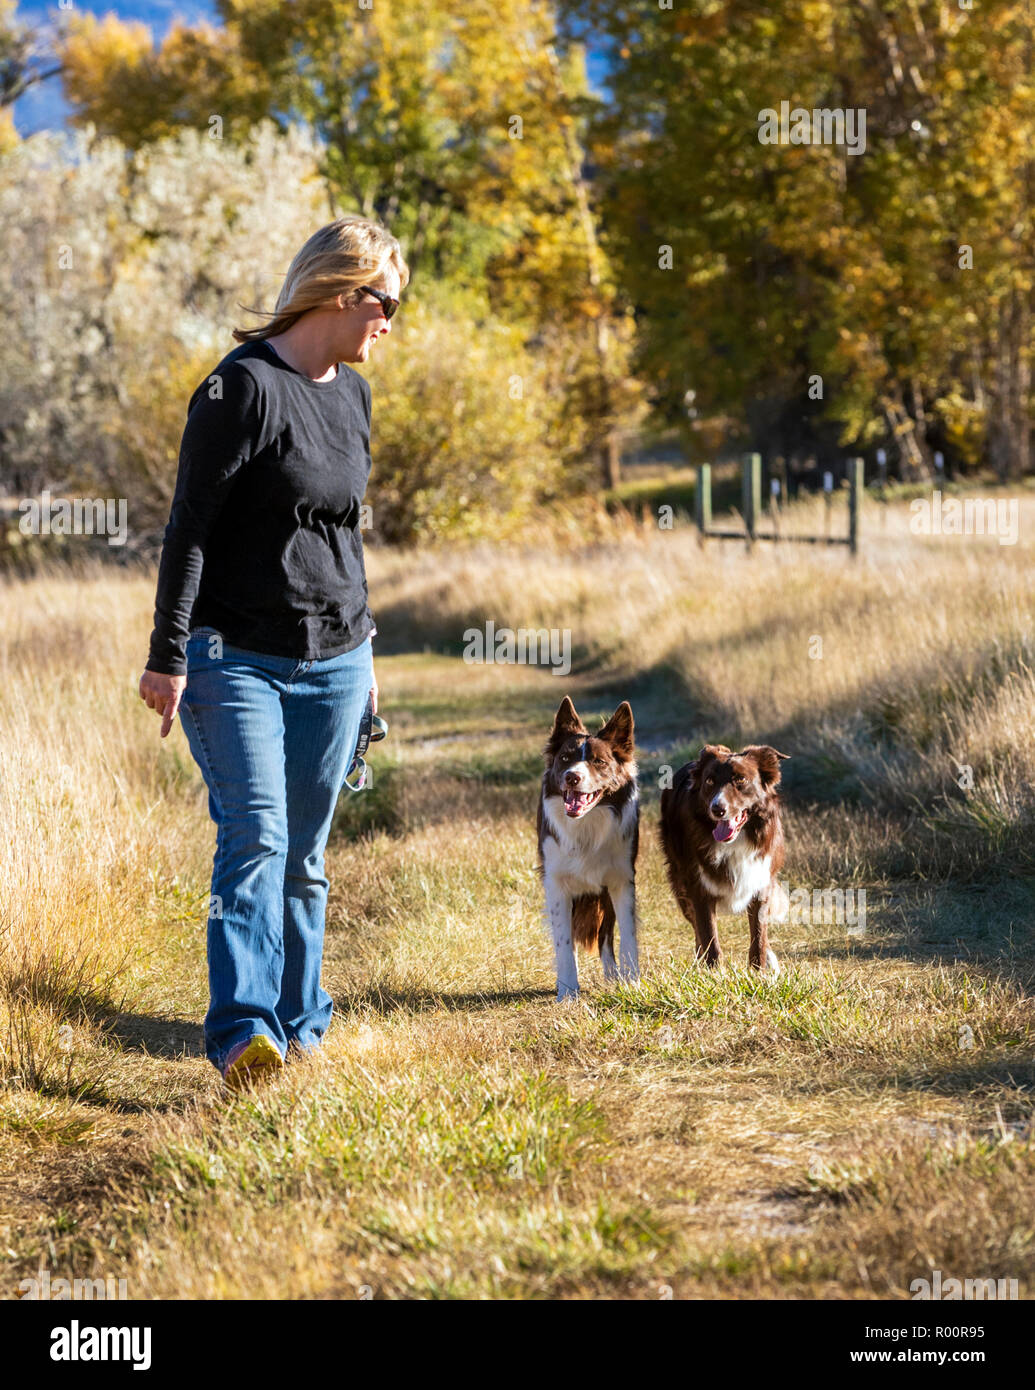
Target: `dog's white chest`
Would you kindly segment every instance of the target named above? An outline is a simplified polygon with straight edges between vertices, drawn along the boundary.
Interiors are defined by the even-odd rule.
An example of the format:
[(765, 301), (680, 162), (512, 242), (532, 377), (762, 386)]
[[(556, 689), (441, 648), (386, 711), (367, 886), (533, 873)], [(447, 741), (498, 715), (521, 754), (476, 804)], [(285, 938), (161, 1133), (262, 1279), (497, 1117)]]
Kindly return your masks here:
[(749, 842), (740, 838), (727, 845), (717, 845), (713, 858), (728, 870), (733, 883), (728, 883), (721, 877), (712, 875), (702, 868), (701, 875), (705, 887), (717, 898), (720, 907), (724, 912), (737, 913), (745, 910), (752, 900), (767, 890), (772, 879), (771, 856), (759, 854)]
[(569, 894), (598, 893), (602, 887), (631, 880), (633, 874), (632, 853), (632, 838), (637, 812), (636, 798), (631, 797), (618, 818), (606, 807), (596, 808), (577, 821), (565, 815), (563, 798), (557, 796), (544, 799), (545, 815), (554, 835), (545, 837), (543, 844), (543, 871)]

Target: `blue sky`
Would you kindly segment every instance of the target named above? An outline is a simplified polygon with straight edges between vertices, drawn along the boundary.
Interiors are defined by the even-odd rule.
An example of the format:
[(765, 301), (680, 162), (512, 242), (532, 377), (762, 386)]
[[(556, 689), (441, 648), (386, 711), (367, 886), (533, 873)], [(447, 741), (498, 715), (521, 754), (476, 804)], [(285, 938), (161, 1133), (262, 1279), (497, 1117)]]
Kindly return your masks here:
[[(114, 12), (122, 20), (142, 22), (151, 28), (157, 43), (166, 33), (175, 19), (194, 24), (205, 18), (216, 22), (215, 6), (205, 0), (114, 0), (75, 0), (75, 9), (101, 15)], [(15, 127), (23, 137), (40, 130), (64, 127), (67, 113), (59, 79), (51, 78), (25, 95), (14, 106)], [(16, 15), (22, 22), (34, 25), (45, 25), (65, 13), (50, 5), (20, 4)], [(606, 69), (600, 55), (590, 53), (588, 64), (590, 83), (598, 88), (606, 79)], [(408, 0), (409, 4), (420, 0)]]

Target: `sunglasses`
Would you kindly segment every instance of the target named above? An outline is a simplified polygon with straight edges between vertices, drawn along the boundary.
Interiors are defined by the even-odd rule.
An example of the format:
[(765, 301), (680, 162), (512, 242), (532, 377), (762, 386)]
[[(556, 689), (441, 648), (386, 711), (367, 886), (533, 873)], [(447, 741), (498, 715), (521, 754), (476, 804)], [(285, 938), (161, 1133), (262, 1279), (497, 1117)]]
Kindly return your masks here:
[(369, 695), (361, 720), (355, 752), (343, 784), (351, 791), (360, 791), (365, 787), (368, 768), (364, 756), (370, 744), (384, 739), (388, 732), (388, 724), (384, 719), (373, 713), (372, 699)]
[(361, 286), (360, 290), (375, 297), (380, 303), (386, 319), (391, 319), (398, 308), (400, 301), (377, 289), (367, 286)]

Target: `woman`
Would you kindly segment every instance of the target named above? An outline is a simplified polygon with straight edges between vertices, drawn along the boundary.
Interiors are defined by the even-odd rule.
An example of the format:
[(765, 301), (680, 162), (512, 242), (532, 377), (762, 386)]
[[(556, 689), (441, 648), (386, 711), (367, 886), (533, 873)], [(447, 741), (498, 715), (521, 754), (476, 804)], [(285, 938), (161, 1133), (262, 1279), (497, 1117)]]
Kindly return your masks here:
[(308, 1051), (321, 1043), (333, 1006), (320, 981), (327, 889), (323, 854), (337, 798), (352, 761), (363, 713), (377, 699), (370, 640), (374, 633), (358, 522), (369, 471), (370, 386), (348, 363), (363, 363), (389, 324), (410, 275), (396, 238), (368, 219), (346, 216), (314, 233), (293, 259), (269, 323), (257, 329), (233, 331), (239, 343), (193, 393), (181, 446), (177, 481), (162, 552), (149, 656), (138, 693), (162, 717), (161, 737), (167, 736), (177, 712), (206, 784), (217, 837), (207, 935), (210, 1003), (205, 1022), (206, 1054), (231, 1086), (283, 1065), (290, 1047)]

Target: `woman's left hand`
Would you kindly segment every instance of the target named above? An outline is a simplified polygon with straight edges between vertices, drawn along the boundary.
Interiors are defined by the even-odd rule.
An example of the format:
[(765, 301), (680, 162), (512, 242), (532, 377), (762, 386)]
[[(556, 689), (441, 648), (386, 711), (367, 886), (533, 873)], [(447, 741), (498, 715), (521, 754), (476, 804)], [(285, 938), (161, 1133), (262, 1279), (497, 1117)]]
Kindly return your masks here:
[(377, 685), (376, 674), (373, 678), (373, 684), (370, 691), (370, 694), (372, 702), (372, 712), (376, 715), (378, 708), (378, 683)]

